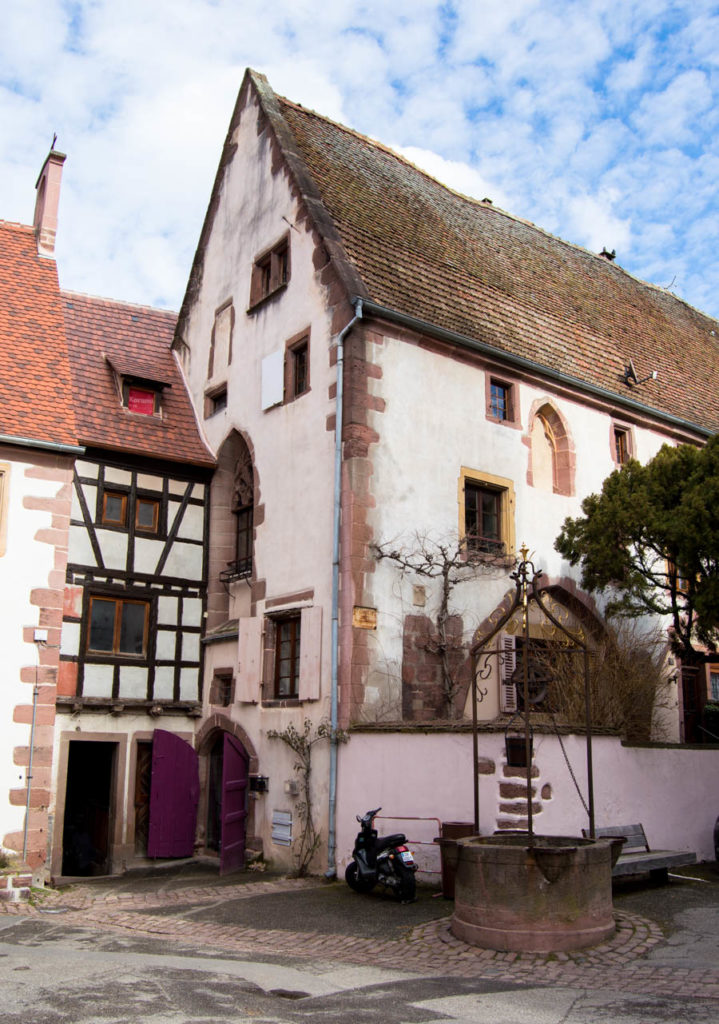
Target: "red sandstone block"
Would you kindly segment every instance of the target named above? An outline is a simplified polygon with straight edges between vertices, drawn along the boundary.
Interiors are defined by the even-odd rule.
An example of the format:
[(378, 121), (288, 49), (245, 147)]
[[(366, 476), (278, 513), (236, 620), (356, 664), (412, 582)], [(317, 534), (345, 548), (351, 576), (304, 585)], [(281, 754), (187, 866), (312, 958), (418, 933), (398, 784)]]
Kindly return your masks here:
[[(35, 710), (35, 721), (36, 725), (52, 725), (55, 720), (55, 710), (54, 706), (38, 705)], [(15, 707), (13, 714), (13, 721), (22, 724), (30, 724), (33, 719), (33, 710), (32, 705), (19, 705)]]
[[(527, 784), (500, 782), (499, 791), (500, 798), (512, 799), (520, 797), (526, 799), (527, 795)], [(531, 796), (535, 795), (536, 791), (535, 787), (531, 788)]]
[(74, 662), (61, 660), (59, 664), (57, 680), (57, 692), (58, 696), (76, 696), (77, 689), (78, 664)]
[[(512, 803), (500, 803), (499, 810), (502, 813), (520, 815), (526, 813), (527, 806), (526, 801), (519, 801)], [(540, 802), (532, 802), (532, 808), (533, 814), (541, 813), (542, 807)]]
[(39, 542), (51, 545), (56, 546), (66, 543), (66, 536), (64, 531), (51, 528), (45, 528), (37, 531), (34, 539)]
[(63, 594), (63, 615), (66, 617), (80, 618), (82, 613), (82, 604), (83, 588), (79, 586), (66, 585)]
[(68, 463), (56, 462), (54, 466), (48, 464), (44, 466), (35, 466), (25, 470), (25, 477), (29, 479), (39, 479), (47, 481), (54, 481), (64, 486), (67, 485), (69, 474)]

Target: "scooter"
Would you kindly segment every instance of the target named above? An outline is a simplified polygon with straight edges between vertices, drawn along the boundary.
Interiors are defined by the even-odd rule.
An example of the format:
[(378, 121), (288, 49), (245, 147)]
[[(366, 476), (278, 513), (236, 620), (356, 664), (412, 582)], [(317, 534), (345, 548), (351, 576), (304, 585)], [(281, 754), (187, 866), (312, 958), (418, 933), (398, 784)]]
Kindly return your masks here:
[(378, 807), (357, 818), (361, 827), (354, 844), (353, 857), (346, 869), (345, 878), (350, 888), (359, 893), (369, 893), (378, 883), (391, 889), (403, 903), (412, 902), (416, 896), (415, 874), (417, 867), (412, 853), (407, 846), (405, 835), (400, 833), (379, 837), (374, 825), (374, 818), (382, 808)]

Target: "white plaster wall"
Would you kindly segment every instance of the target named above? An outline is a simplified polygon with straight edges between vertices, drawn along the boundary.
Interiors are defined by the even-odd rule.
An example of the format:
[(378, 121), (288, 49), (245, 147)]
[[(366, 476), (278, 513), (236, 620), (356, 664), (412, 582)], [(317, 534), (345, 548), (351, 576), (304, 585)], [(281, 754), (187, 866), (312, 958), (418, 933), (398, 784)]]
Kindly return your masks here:
[[(254, 500), (265, 507), (265, 519), (256, 532), (253, 569), (257, 578), (266, 581), (266, 600), (275, 600), (312, 589), (312, 604), (322, 606), (321, 700), (287, 709), (238, 704), (228, 711), (245, 729), (257, 748), (261, 773), (271, 775), (271, 792), (256, 807), (257, 826), (269, 855), (289, 864), (287, 849), (270, 847), (272, 809), (286, 809), (297, 800), (284, 793), (284, 778), (293, 778), (292, 758), (280, 742), (266, 740), (268, 729), (282, 730), (291, 720), (300, 728), (306, 716), (318, 721), (329, 713), (334, 432), (327, 430), (327, 417), (336, 411), (328, 392), (337, 375), (330, 363), (331, 327), (325, 291), (314, 268), (315, 242), (300, 219), (301, 210), (283, 170), (273, 176), (271, 147), (257, 135), (256, 107), (244, 110), (233, 140), (238, 147), (222, 181), (220, 202), (205, 255), (201, 289), (189, 315), (185, 338), (192, 351), (186, 373), (197, 410), (203, 410), (211, 336), (216, 310), (231, 298), (235, 313), (231, 363), (227, 369), (228, 408), (201, 422), (213, 451), (217, 452), (233, 427), (250, 439), (260, 485)], [(286, 341), (307, 330), (310, 336), (310, 390), (293, 402), (261, 410), (261, 360), (284, 349)], [(251, 272), (255, 258), (289, 231), (291, 274), (285, 290), (248, 315)], [(326, 765), (315, 772), (317, 822), (326, 837), (327, 789)], [(215, 665), (227, 666), (225, 645), (206, 649), (205, 694)], [(243, 600), (250, 594), (244, 583), (238, 589)], [(237, 650), (233, 645), (231, 662), (236, 668)], [(317, 749), (318, 766), (327, 754)], [(264, 614), (264, 602), (258, 602), (257, 615)], [(216, 369), (212, 381), (224, 379)]]
[[(357, 827), (354, 816), (380, 805), (389, 820), (377, 822), (381, 832), (404, 831), (412, 842), (423, 866), (437, 870), (439, 858), (425, 842), (432, 839), (433, 820), (473, 822), (472, 734), (406, 732), (398, 733), (353, 733), (349, 743), (339, 748), (337, 869), (342, 872), (350, 858)], [(719, 768), (719, 750), (672, 747), (625, 747), (616, 738), (595, 737), (593, 745), (595, 816), (597, 827), (643, 823), (651, 848), (695, 851), (700, 860), (713, 860), (713, 827), (719, 813), (715, 782)], [(555, 736), (535, 737), (535, 762), (541, 772), (535, 782), (538, 790), (550, 784), (552, 794), (534, 820), (535, 834), (580, 836), (588, 821)], [(499, 783), (504, 780), (504, 733), (480, 733), (479, 756), (495, 761), (495, 775), (480, 775), (480, 833), (493, 833), (499, 809)], [(569, 760), (586, 801), (586, 746), (583, 736), (563, 737)]]
[(25, 477), (33, 465), (5, 448), (0, 455), (0, 461), (10, 464), (7, 515), (8, 525), (6, 551), (0, 558), (0, 640), (2, 648), (2, 671), (0, 675), (0, 691), (2, 703), (0, 718), (0, 842), (5, 834), (24, 829), (25, 806), (12, 806), (9, 800), (9, 790), (23, 788), (26, 784), (26, 770), (13, 764), (13, 748), (29, 746), (30, 726), (12, 721), (15, 705), (32, 705), (32, 685), (20, 681), (21, 669), (37, 664), (36, 645), (22, 641), (23, 629), (38, 626), (39, 608), (30, 603), (31, 589), (47, 587), (49, 574), (54, 569), (54, 547), (35, 539), (39, 531), (51, 529), (51, 513), (24, 507), (23, 502), (26, 496), (54, 498), (59, 490), (58, 482)]
[[(610, 444), (612, 420), (608, 414), (529, 383), (516, 382), (515, 393), (519, 400), (521, 429), (488, 421), (485, 415), (485, 371), (386, 335), (384, 345), (373, 348), (372, 358), (382, 368), (382, 377), (369, 380), (373, 392), (387, 402), (383, 413), (371, 412), (371, 425), (380, 433), (380, 443), (374, 450), (371, 489), (377, 504), (370, 514), (376, 541), (404, 542), (410, 549), (415, 532), (437, 539), (457, 538), (459, 530), (458, 483), (462, 466), (512, 480), (515, 491), (515, 536), (517, 548), (526, 543), (537, 565), (551, 577), (578, 576), (553, 548), (564, 518), (581, 514), (581, 501), (587, 494), (600, 490), (603, 480), (615, 469)], [(427, 580), (408, 579), (401, 581), (396, 567), (388, 560), (379, 562), (373, 577), (368, 579), (366, 601), (378, 608), (378, 629), (372, 636), (374, 659), (369, 676), (368, 701), (376, 701), (377, 715), (400, 694), (399, 671), (402, 655), (402, 620), (407, 613), (433, 613), (439, 593), (429, 585), (427, 608), (412, 605), (411, 583)], [(549, 400), (564, 416), (576, 448), (575, 494), (569, 497), (528, 485), (527, 474), (529, 466), (528, 425), (532, 407)], [(451, 607), (465, 616), (465, 628), (472, 630), (499, 604), (504, 594), (515, 586), (506, 572), (498, 570), (455, 588)], [(657, 432), (634, 427), (635, 454), (645, 460), (656, 453), (665, 439)]]

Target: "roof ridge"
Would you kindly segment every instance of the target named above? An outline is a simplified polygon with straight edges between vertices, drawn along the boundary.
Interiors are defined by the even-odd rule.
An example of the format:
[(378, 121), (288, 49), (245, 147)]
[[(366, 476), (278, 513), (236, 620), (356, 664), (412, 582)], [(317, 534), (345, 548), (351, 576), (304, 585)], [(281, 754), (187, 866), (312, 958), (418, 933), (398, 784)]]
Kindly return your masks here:
[(136, 309), (151, 312), (171, 315), (177, 318), (178, 314), (177, 310), (163, 308), (146, 304), (130, 302), (130, 301), (102, 296), (94, 295), (69, 289), (60, 289), (60, 295), (63, 297), (73, 297), (111, 304), (120, 307), (125, 307), (129, 309)]
[(286, 97), (277, 95), (278, 101), (302, 113), (316, 118), (392, 157), (441, 189), (476, 208), (502, 216), (536, 231), (543, 236), (595, 260), (602, 260), (602, 265), (606, 265), (641, 285), (659, 293), (670, 297), (700, 316), (715, 323), (719, 321), (704, 311), (694, 306), (682, 297), (658, 284), (646, 280), (631, 272), (619, 263), (609, 261), (601, 255), (586, 247), (555, 234), (533, 221), (505, 209), (495, 204), (490, 200), (482, 200), (457, 190), (439, 179), (387, 144), (333, 119), (311, 108), (306, 107)]

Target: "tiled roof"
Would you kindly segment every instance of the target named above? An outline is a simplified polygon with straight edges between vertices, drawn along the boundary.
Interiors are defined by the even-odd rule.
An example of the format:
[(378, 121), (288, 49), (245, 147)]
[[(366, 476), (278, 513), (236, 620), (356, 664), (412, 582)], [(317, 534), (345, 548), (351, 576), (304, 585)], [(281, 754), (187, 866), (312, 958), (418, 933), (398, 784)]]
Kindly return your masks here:
[[(320, 232), (328, 222), (340, 236), (340, 263), (345, 255), (372, 302), (508, 353), (713, 431), (719, 428), (719, 324), (664, 290), (641, 282), (608, 260), (555, 237), (495, 207), (454, 193), (384, 146), (276, 96), (261, 75), (249, 73)], [(624, 382), (624, 370), (631, 358), (641, 379), (656, 371), (658, 380), (631, 387)], [(336, 260), (337, 245), (327, 245)]]
[(54, 260), (38, 256), (34, 232), (31, 227), (0, 221), (0, 435), (31, 439), (36, 442), (76, 446), (78, 442), (74, 423), (70, 374), (56, 265)]
[[(78, 436), (82, 444), (177, 462), (211, 466), (215, 460), (201, 438), (191, 403), (180, 370), (170, 349), (176, 321), (176, 313), (63, 291), (62, 301), (72, 368)], [(162, 393), (162, 417), (131, 413), (122, 404), (111, 363), (121, 368), (142, 366), (154, 380), (170, 384)]]

